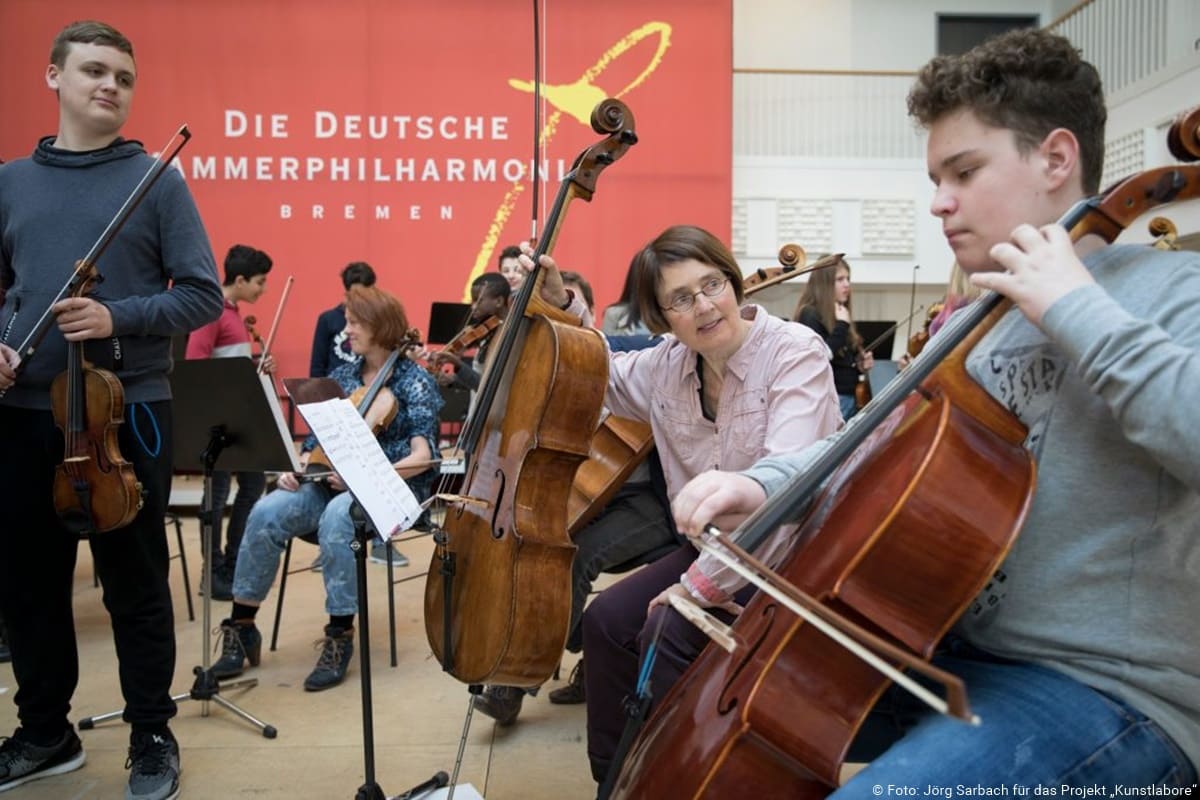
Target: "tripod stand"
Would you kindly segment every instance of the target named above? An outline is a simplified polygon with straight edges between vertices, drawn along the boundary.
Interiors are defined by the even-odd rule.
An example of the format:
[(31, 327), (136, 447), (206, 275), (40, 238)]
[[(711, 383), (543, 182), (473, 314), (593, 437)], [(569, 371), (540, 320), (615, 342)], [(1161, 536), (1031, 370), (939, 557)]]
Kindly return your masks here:
[[(205, 557), (204, 596), (202, 618), (201, 665), (194, 668), (195, 680), (189, 692), (171, 696), (174, 701), (191, 700), (201, 701), (201, 716), (208, 717), (210, 701), (257, 727), (265, 738), (276, 738), (277, 730), (220, 695), (222, 689), (251, 688), (257, 685), (257, 678), (241, 679), (220, 684), (211, 671), (211, 539), (213, 534), (212, 479), (218, 460), (225, 456), (224, 468), (233, 471), (297, 471), (299, 466), (270, 381), (260, 377), (247, 357), (176, 362), (170, 378), (175, 407), (173, 436), (176, 471), (195, 470), (195, 453), (199, 453), (203, 469), (206, 503), (202, 510), (201, 545)], [(118, 711), (80, 720), (79, 729), (89, 730), (99, 723), (123, 716)]]

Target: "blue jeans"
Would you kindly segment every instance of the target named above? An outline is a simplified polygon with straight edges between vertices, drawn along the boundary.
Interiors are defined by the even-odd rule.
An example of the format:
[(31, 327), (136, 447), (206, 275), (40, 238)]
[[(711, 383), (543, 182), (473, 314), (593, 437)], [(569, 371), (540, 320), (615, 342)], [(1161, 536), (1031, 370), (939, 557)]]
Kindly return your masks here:
[(844, 420), (848, 420), (856, 414), (858, 410), (857, 402), (854, 395), (844, 395), (838, 394), (839, 407)]
[[(830, 797), (841, 799), (932, 795), (947, 787), (952, 798), (955, 786), (1005, 787), (1011, 797), (1015, 787), (1053, 787), (1061, 798), (1064, 786), (1079, 787), (1105, 786), (1111, 798), (1114, 786), (1190, 786), (1197, 781), (1196, 771), (1185, 756), (1157, 725), (1129, 706), (1047, 667), (994, 658), (959, 643), (948, 655), (935, 658), (935, 664), (964, 679), (973, 710), (983, 722), (978, 728), (932, 712), (920, 712), (901, 722), (903, 737)], [(898, 720), (873, 713), (863, 729), (894, 724)]]
[(318, 536), (326, 595), (326, 612), (334, 617), (357, 614), (357, 582), (354, 555), (350, 545), (354, 538), (354, 529), (349, 513), (352, 496), (349, 492), (335, 494), (323, 483), (305, 483), (295, 492), (278, 489), (264, 496), (251, 511), (239, 551), (232, 588), (235, 599), (262, 602), (271, 588), (283, 552), (289, 539), (316, 531)]

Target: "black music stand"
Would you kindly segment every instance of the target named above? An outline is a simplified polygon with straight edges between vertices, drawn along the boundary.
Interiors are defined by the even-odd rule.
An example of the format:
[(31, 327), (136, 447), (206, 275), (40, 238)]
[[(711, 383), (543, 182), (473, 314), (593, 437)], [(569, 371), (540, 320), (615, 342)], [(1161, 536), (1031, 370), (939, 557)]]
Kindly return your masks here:
[[(298, 464), (273, 388), (266, 389), (251, 360), (245, 357), (177, 361), (170, 376), (174, 405), (173, 449), (175, 470), (194, 470), (198, 460), (203, 467), (205, 504), (201, 514), (201, 552), (209, 553), (212, 534), (212, 476), (219, 460), (222, 471), (298, 471)], [(220, 684), (211, 671), (211, 558), (206, 557), (202, 622), (202, 665), (194, 668), (196, 678), (190, 691), (172, 697), (176, 702), (189, 699), (202, 701), (202, 716), (208, 717), (210, 700), (259, 728), (265, 738), (275, 738), (278, 731), (219, 695), (222, 688), (251, 688), (259, 683), (257, 678), (245, 678)], [(80, 729), (90, 729), (96, 724), (122, 715), (119, 711), (79, 721)]]
[[(367, 553), (372, 540), (378, 536), (377, 529), (358, 500), (352, 487), (347, 488), (353, 498), (349, 511), (355, 535), (350, 545), (355, 557), (356, 571), (359, 636), (360, 691), (363, 734), (364, 782), (355, 793), (355, 800), (389, 800), (376, 779), (374, 748), (373, 706), (371, 676), (368, 576), (366, 564)], [(297, 406), (345, 397), (337, 382), (329, 378), (284, 379), (285, 389)], [(450, 777), (443, 771), (438, 771), (434, 776), (402, 793), (398, 798), (415, 798), (446, 785)]]
[(433, 302), (431, 306), (429, 327), (427, 332), (426, 341), (431, 344), (445, 344), (451, 341), (466, 325), (473, 305), (466, 303)]

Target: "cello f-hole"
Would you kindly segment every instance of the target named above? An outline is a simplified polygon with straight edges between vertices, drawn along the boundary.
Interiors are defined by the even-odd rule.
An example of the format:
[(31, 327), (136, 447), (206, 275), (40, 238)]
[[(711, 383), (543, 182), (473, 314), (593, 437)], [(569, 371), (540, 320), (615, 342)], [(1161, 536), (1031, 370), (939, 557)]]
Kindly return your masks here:
[(495, 470), (494, 476), (498, 481), (498, 485), (496, 495), (496, 501), (492, 503), (493, 509), (491, 525), (492, 537), (497, 540), (504, 538), (506, 531), (499, 523), (500, 505), (500, 501), (504, 496), (506, 484), (506, 477), (503, 470)]
[(777, 605), (773, 603), (765, 606), (761, 616), (763, 622), (758, 633), (753, 642), (747, 643), (744, 658), (732, 672), (730, 677), (722, 691), (718, 703), (718, 713), (722, 715), (728, 713), (737, 707), (739, 701), (737, 693), (733, 687), (738, 681), (739, 676), (746, 670), (773, 627)]

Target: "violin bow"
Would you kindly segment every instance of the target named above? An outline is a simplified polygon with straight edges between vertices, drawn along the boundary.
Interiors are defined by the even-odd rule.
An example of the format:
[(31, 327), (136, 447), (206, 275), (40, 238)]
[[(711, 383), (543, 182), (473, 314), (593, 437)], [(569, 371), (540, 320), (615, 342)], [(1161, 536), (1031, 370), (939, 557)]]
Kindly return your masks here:
[(871, 352), (901, 325), (911, 321), (914, 316), (924, 310), (925, 306), (922, 304), (911, 311), (906, 318), (895, 323), (888, 328), (869, 344), (862, 348), (862, 352)]
[[(15, 370), (18, 379), (53, 324), (54, 316), (51, 310), (56, 303), (74, 293), (82, 283), (95, 279), (95, 263), (106, 250), (133, 212), (192, 136), (186, 125), (182, 125), (171, 137), (113, 217), (86, 255), (76, 263), (74, 271), (50, 303), (31, 331), (17, 349), (20, 360)], [(4, 396), (6, 389), (0, 389), (0, 397)]]
[(268, 356), (278, 328), (286, 301), (290, 293), (294, 280), (294, 276), (289, 275), (286, 280), (274, 318), (266, 340), (261, 353), (257, 372), (261, 375), (264, 371), (264, 365)]
[(914, 264), (912, 272), (910, 295), (910, 313), (906, 320), (909, 324), (907, 330), (908, 338), (912, 337), (911, 320), (916, 315), (915, 306), (915, 296), (917, 284), (917, 275), (919, 268), (919, 264)]

